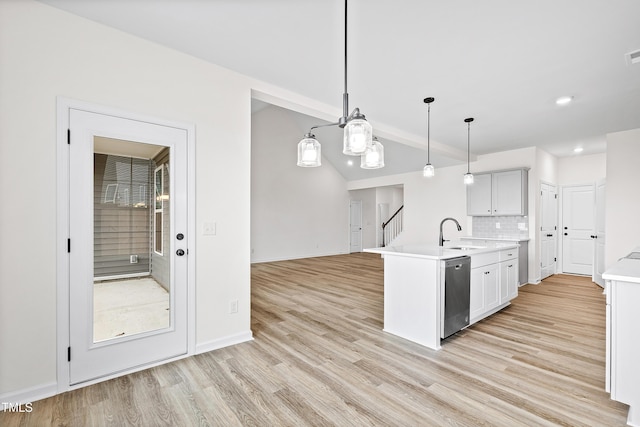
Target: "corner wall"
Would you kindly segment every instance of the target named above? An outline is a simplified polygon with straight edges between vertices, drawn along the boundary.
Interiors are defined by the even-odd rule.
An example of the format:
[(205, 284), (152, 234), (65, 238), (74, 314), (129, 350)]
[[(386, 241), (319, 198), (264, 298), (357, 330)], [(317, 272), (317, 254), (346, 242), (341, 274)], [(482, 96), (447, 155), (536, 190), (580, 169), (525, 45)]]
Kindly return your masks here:
[(640, 194), (638, 187), (640, 180), (640, 169), (639, 165), (640, 153), (640, 129), (608, 134), (607, 139), (606, 172), (607, 170), (605, 221), (605, 268), (609, 267), (619, 259), (635, 248), (640, 246)]

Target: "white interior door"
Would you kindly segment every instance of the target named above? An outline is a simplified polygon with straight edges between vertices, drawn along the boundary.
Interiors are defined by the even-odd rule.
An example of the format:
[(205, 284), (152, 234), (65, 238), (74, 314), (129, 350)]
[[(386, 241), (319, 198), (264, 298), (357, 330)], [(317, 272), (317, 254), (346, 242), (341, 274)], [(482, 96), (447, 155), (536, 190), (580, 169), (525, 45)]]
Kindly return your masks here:
[(557, 199), (557, 191), (556, 186), (544, 183), (541, 183), (541, 229), (540, 233), (541, 255), (541, 280), (556, 273), (557, 249), (557, 220), (558, 216)]
[[(69, 164), (69, 349), (69, 385), (78, 384), (187, 353), (187, 134), (186, 130), (71, 108), (69, 119), (70, 127)], [(148, 310), (153, 302), (156, 306), (153, 312)], [(139, 268), (140, 262), (148, 264)], [(154, 299), (162, 294), (159, 302)]]
[(562, 195), (563, 259), (563, 272), (592, 276), (593, 272), (593, 265), (594, 243), (591, 237), (594, 233), (595, 223), (594, 213), (595, 207), (594, 185), (564, 187)]
[(595, 198), (596, 204), (595, 227), (595, 231), (592, 237), (595, 239), (594, 246), (594, 256), (593, 281), (603, 288), (604, 286), (604, 282), (602, 275), (605, 269), (605, 204), (606, 202), (605, 197), (606, 181), (602, 180), (596, 183), (596, 189)]
[(362, 202), (359, 200), (351, 200), (350, 203), (350, 253), (358, 252), (362, 252)]

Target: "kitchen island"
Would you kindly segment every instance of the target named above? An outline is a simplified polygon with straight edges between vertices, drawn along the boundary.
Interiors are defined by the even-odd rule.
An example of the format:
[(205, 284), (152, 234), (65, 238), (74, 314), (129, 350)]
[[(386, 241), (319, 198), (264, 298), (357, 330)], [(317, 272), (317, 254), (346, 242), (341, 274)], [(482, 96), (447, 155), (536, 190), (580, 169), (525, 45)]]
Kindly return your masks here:
[(631, 426), (640, 426), (640, 371), (637, 366), (640, 359), (640, 343), (637, 325), (638, 309), (640, 302), (640, 246), (611, 266), (604, 272), (606, 301), (606, 391), (610, 392), (612, 399), (629, 405), (627, 424)]
[(382, 254), (384, 261), (384, 331), (401, 337), (435, 350), (441, 349), (441, 341), (444, 335), (445, 267), (446, 260), (467, 256), (471, 258), (469, 308), (469, 325), (474, 323), (496, 312), (509, 305), (509, 301), (517, 296), (519, 282), (518, 277), (518, 244), (499, 242), (480, 247), (454, 242), (444, 248), (433, 244), (420, 244), (364, 249), (365, 252)]

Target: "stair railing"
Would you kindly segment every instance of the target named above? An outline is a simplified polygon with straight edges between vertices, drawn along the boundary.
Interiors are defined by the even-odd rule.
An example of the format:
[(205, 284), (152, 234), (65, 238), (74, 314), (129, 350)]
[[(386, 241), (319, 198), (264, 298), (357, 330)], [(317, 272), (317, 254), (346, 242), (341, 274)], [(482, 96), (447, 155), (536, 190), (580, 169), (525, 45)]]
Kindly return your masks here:
[(382, 223), (382, 246), (384, 247), (394, 239), (402, 232), (403, 226), (403, 211), (404, 205), (402, 205), (387, 221)]

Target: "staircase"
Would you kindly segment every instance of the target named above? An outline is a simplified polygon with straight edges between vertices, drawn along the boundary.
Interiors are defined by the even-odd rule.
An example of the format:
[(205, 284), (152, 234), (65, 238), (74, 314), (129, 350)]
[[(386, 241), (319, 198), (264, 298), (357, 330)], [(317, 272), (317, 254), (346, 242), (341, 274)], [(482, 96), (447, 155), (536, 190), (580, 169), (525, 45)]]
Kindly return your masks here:
[(382, 248), (390, 243), (402, 232), (403, 228), (403, 211), (404, 205), (402, 205), (387, 221), (382, 223)]

